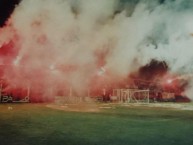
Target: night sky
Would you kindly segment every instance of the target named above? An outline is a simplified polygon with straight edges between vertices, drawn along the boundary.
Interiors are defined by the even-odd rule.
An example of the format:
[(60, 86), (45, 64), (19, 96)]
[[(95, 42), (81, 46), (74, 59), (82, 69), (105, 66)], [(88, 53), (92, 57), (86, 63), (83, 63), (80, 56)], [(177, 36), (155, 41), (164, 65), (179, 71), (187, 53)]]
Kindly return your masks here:
[(4, 25), (6, 22), (8, 18), (9, 18), (15, 7), (15, 5), (16, 5), (21, 1), (19, 0), (1, 0), (0, 3), (0, 27), (4, 26)]

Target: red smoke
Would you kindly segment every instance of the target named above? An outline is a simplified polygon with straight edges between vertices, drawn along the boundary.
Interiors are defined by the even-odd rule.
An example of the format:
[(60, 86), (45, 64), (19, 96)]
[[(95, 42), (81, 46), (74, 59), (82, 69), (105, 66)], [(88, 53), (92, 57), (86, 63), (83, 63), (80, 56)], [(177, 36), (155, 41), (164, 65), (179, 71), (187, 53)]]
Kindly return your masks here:
[[(26, 95), (27, 87), (30, 87), (30, 93), (31, 101), (33, 102), (48, 101), (53, 100), (54, 96), (59, 95), (69, 95), (70, 83), (69, 81), (62, 78), (66, 75), (70, 76), (71, 73), (77, 72), (82, 68), (74, 64), (68, 64), (64, 65), (60, 64), (51, 66), (38, 66), (32, 67), (28, 65), (29, 59), (27, 55), (21, 60), (19, 65), (15, 62), (17, 58), (18, 53), (20, 50), (18, 46), (16, 46), (14, 42), (19, 41), (18, 37), (16, 37), (8, 43), (3, 45), (0, 49), (1, 63), (0, 74), (3, 81), (3, 89), (6, 93), (10, 94), (16, 98), (16, 99), (20, 98), (24, 95)], [(82, 95), (87, 95), (88, 91), (90, 96), (98, 96), (102, 94), (102, 90), (104, 89), (108, 92), (112, 92), (112, 88), (122, 88), (133, 87), (133, 85), (140, 87), (140, 84), (136, 83), (136, 80), (145, 82), (149, 82), (148, 85), (152, 82), (157, 81), (157, 87), (161, 84), (164, 90), (171, 91), (180, 94), (183, 92), (187, 82), (182, 82), (182, 80), (176, 80), (172, 79), (172, 82), (168, 84), (162, 80), (167, 80), (172, 77), (165, 77), (168, 71), (168, 67), (165, 62), (161, 62), (153, 60), (148, 64), (140, 68), (139, 71), (132, 74), (129, 74), (129, 78), (119, 78), (111, 71), (105, 68), (106, 60), (105, 60), (109, 52), (108, 48), (99, 50), (95, 51), (94, 56), (96, 59), (96, 69), (91, 77), (87, 80), (89, 85)], [(37, 41), (43, 45), (47, 42), (46, 37), (41, 36)], [(75, 89), (72, 95), (80, 95)], [(54, 75), (56, 74), (63, 74), (61, 75)]]

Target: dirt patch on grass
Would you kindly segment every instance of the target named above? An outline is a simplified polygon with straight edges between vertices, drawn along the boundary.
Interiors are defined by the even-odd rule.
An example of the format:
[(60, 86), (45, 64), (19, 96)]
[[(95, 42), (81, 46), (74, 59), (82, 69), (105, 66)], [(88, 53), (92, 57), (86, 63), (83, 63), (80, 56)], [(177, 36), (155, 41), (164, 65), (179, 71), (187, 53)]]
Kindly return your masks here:
[(191, 103), (162, 103), (156, 104), (157, 103), (153, 104), (149, 107), (160, 107), (169, 108), (181, 110), (193, 110), (193, 104)]
[(50, 105), (45, 105), (48, 107), (54, 109), (62, 110), (66, 111), (81, 112), (100, 112), (100, 107), (99, 109), (98, 105), (94, 104), (66, 104), (62, 105), (52, 104), (48, 104)]
[(80, 103), (76, 104), (51, 104), (45, 105), (50, 108), (55, 109), (66, 111), (81, 112), (101, 112), (103, 110), (114, 109), (119, 106), (132, 107), (142, 107), (156, 109), (162, 109), (160, 108), (183, 110), (189, 110), (193, 111), (193, 103), (151, 103), (147, 104), (141, 103), (143, 104), (138, 103), (134, 103), (120, 104), (102, 103), (100, 104), (90, 103), (92, 104), (86, 103)]
[(193, 112), (193, 103), (151, 103), (147, 104), (147, 103), (145, 104), (135, 103), (133, 104), (125, 104), (122, 106), (128, 106), (133, 107), (131, 106), (136, 107), (142, 107), (140, 106), (147, 107), (151, 107), (155, 109), (156, 108), (165, 108), (170, 109), (185, 110), (192, 110)]

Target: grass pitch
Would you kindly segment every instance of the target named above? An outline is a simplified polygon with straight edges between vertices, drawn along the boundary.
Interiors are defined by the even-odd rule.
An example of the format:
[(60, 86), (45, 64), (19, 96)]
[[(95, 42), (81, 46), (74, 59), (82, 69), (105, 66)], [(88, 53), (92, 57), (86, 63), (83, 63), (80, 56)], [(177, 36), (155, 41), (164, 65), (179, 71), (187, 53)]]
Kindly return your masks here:
[(103, 109), (99, 112), (73, 112), (53, 109), (48, 107), (44, 104), (0, 104), (0, 145), (193, 145), (193, 111), (171, 109), (142, 106), (127, 106), (113, 105), (112, 108), (107, 109)]

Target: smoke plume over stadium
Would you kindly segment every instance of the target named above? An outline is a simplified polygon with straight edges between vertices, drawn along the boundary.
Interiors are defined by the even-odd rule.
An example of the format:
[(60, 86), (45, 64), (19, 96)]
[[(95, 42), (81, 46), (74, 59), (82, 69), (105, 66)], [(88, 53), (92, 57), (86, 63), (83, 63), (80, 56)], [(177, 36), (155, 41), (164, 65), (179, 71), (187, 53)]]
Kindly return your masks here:
[[(7, 90), (19, 87), (21, 88), (30, 85), (33, 94), (38, 96), (37, 92), (41, 92), (43, 96), (53, 96), (62, 92), (65, 88), (72, 87), (74, 92), (78, 95), (84, 95), (88, 88), (95, 90), (102, 86), (108, 87), (126, 81), (131, 74), (144, 75), (143, 71), (145, 67), (158, 64), (164, 64), (162, 71), (148, 71), (153, 74), (148, 77), (152, 80), (152, 75), (163, 78), (169, 74), (182, 75), (192, 73), (193, 69), (193, 1), (189, 0), (133, 0), (129, 1), (125, 0), (23, 0), (18, 3), (10, 16), (5, 23), (0, 29), (0, 60), (1, 70), (0, 74), (3, 79), (7, 80)], [(186, 86), (185, 94), (191, 97), (193, 90), (191, 86), (191, 79), (188, 79), (190, 84)], [(153, 59), (156, 63), (151, 63)]]

